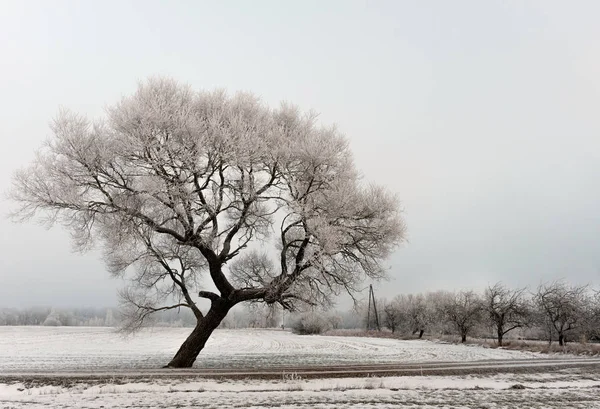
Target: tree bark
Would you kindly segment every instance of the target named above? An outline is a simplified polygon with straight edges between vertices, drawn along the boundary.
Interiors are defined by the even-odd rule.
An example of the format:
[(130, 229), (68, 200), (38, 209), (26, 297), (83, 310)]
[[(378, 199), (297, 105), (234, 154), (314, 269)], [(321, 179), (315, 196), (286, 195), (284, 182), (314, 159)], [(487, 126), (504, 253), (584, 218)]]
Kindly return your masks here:
[(503, 340), (503, 329), (500, 325), (497, 330), (497, 334), (498, 346), (502, 346)]
[(181, 346), (173, 358), (166, 367), (169, 368), (190, 368), (205, 345), (212, 333), (219, 325), (233, 305), (232, 303), (222, 298), (220, 298), (212, 302), (211, 308), (205, 317), (198, 319), (196, 326), (192, 332)]

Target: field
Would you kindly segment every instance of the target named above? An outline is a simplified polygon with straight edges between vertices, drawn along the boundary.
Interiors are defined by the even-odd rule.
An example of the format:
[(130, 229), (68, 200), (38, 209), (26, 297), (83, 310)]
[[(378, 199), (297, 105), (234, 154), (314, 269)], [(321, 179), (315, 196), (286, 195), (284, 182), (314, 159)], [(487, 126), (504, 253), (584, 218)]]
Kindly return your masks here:
[[(428, 341), (407, 341), (390, 339), (330, 336), (297, 336), (287, 331), (246, 329), (242, 330), (217, 330), (209, 340), (194, 366), (201, 368), (269, 368), (280, 366), (313, 365), (367, 364), (429, 362), (435, 361), (456, 362), (539, 358), (543, 355), (528, 352), (488, 349), (472, 346), (436, 343)], [(101, 371), (120, 369), (138, 369), (159, 368), (168, 362), (191, 330), (187, 328), (158, 328), (147, 330), (133, 337), (123, 338), (110, 328), (54, 327), (0, 327), (0, 372)]]
[[(600, 408), (600, 359), (585, 359), (426, 341), (327, 336), (297, 336), (282, 330), (220, 330), (215, 333), (200, 356), (194, 369), (186, 371), (159, 370), (175, 352), (190, 329), (160, 328), (145, 331), (134, 337), (123, 338), (108, 328), (28, 327), (0, 327), (0, 408), (230, 408), (364, 408), (368, 407), (479, 408)], [(374, 376), (378, 372), (329, 374), (327, 379), (309, 379), (301, 369), (307, 367), (323, 370), (335, 368), (410, 368), (411, 376)], [(444, 376), (427, 375), (430, 368), (467, 368), (467, 373), (455, 373), (454, 369)], [(472, 368), (497, 368), (491, 372), (479, 372)], [(548, 364), (548, 369), (538, 369)]]

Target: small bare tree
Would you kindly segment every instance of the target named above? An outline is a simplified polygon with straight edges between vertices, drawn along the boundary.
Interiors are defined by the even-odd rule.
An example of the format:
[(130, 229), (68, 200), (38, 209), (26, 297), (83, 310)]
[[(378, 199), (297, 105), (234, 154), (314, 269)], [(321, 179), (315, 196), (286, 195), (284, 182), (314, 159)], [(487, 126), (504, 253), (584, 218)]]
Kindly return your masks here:
[(462, 343), (466, 342), (467, 336), (476, 325), (480, 323), (482, 318), (483, 306), (481, 298), (474, 291), (461, 291), (446, 300), (444, 307), (445, 314), (447, 318), (453, 325), (460, 335)]
[[(578, 286), (570, 285), (562, 281), (556, 281), (548, 284), (541, 284), (534, 296), (535, 302), (547, 326), (558, 335), (558, 341), (560, 346), (564, 346), (568, 334), (585, 328), (587, 312), (587, 307), (589, 304), (588, 289), (588, 285)], [(550, 333), (550, 343), (552, 338)]]
[(486, 289), (484, 296), (483, 307), (489, 323), (494, 326), (497, 334), (497, 338), (498, 346), (502, 346), (504, 335), (517, 328), (521, 328), (528, 324), (530, 317), (530, 309), (525, 294), (525, 289), (521, 289), (511, 290), (500, 283), (496, 283), (495, 285)]
[(448, 333), (453, 326), (453, 324), (448, 320), (447, 316), (446, 307), (451, 301), (454, 298), (455, 294), (447, 291), (438, 290), (440, 291), (430, 292), (426, 293), (426, 301), (431, 312), (430, 322), (429, 326), (431, 330), (436, 331), (441, 334)]
[[(39, 215), (51, 225), (58, 222), (71, 231), (76, 247), (85, 251), (96, 241), (103, 245), (107, 262), (115, 275), (135, 275), (121, 295), (133, 329), (142, 325), (150, 314), (167, 309), (191, 308), (198, 324), (167, 366), (171, 367), (191, 367), (206, 342), (233, 306), (242, 302), (259, 301), (291, 309), (300, 304), (325, 304), (342, 291), (355, 292), (365, 277), (380, 279), (387, 273), (382, 263), (404, 238), (405, 229), (396, 197), (381, 187), (361, 183), (346, 138), (333, 127), (319, 126), (315, 114), (302, 114), (297, 108), (284, 104), (277, 110), (267, 107), (251, 94), (241, 93), (229, 97), (225, 92), (196, 92), (169, 79), (153, 79), (140, 85), (136, 93), (110, 108), (106, 118), (95, 122), (69, 112), (62, 112), (53, 124), (53, 135), (30, 166), (15, 174), (12, 195), (18, 206), (14, 216), (20, 220)], [(201, 311), (196, 302), (196, 296), (210, 301), (209, 311)]]
[(401, 322), (402, 316), (401, 311), (397, 302), (393, 301), (389, 303), (384, 303), (383, 313), (383, 320), (385, 327), (392, 331), (393, 334), (397, 329)]
[(587, 335), (588, 339), (600, 340), (600, 289), (599, 291), (595, 291), (593, 295), (590, 300), (590, 304), (588, 310), (588, 316)]
[(411, 327), (413, 335), (417, 333), (420, 340), (425, 332), (430, 327), (435, 317), (435, 312), (433, 306), (433, 302), (429, 299), (429, 295), (418, 294), (416, 295), (409, 295), (407, 298), (408, 303), (407, 308), (407, 317)]

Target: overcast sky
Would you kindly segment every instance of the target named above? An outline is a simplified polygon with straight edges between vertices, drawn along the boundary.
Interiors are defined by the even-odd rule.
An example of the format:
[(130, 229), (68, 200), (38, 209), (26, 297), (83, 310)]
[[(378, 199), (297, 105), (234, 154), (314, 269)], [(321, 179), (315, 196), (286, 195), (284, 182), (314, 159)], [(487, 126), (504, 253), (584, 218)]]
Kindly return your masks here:
[[(390, 281), (376, 287), (376, 296), (392, 298), (395, 294), (443, 289), (481, 288), (501, 280), (511, 286), (536, 286), (543, 280), (565, 278), (574, 283), (600, 283), (600, 2), (502, 1), (242, 1), (238, 2), (156, 1), (2, 1), (0, 8), (0, 189), (9, 189), (12, 172), (31, 161), (35, 151), (50, 134), (48, 123), (62, 105), (97, 118), (106, 106), (135, 90), (138, 81), (153, 75), (167, 75), (200, 89), (252, 90), (273, 106), (283, 99), (320, 112), (324, 123), (335, 123), (347, 135), (364, 178), (382, 183), (401, 197), (409, 230), (409, 240), (390, 260)], [(2, 197), (0, 227), (0, 307), (49, 306), (114, 306), (120, 281), (109, 278), (98, 253), (72, 254), (68, 234), (58, 227), (48, 231), (34, 224), (15, 224), (4, 217), (12, 205)]]

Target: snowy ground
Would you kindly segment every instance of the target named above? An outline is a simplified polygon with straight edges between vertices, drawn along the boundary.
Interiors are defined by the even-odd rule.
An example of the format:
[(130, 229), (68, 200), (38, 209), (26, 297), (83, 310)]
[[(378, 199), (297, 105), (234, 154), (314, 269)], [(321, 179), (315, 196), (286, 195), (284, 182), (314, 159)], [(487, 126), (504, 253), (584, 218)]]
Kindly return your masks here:
[[(216, 330), (194, 365), (199, 368), (271, 368), (280, 366), (313, 365), (324, 366), (331, 365), (430, 362), (461, 362), (483, 360), (507, 360), (541, 358), (548, 357), (534, 353), (414, 340), (408, 341), (390, 339), (328, 336), (298, 336), (286, 331), (245, 329), (241, 330)], [(0, 373), (32, 372), (81, 371), (93, 372), (121, 369), (159, 368), (168, 362), (191, 330), (187, 328), (158, 328), (144, 331), (134, 337), (124, 338), (108, 328), (56, 327), (0, 327)]]
[[(488, 375), (375, 377), (324, 379), (302, 379), (300, 373), (283, 370), (285, 366), (310, 366), (404, 364), (418, 363), (418, 367), (426, 367), (425, 362), (451, 362), (457, 365), (486, 360), (472, 365), (491, 366), (490, 360), (506, 360), (511, 365), (553, 364), (549, 356), (533, 353), (422, 341), (406, 341), (387, 339), (347, 337), (299, 336), (281, 330), (217, 330), (196, 362), (199, 369), (182, 376), (170, 375), (170, 371), (157, 369), (171, 358), (190, 330), (163, 328), (145, 331), (134, 337), (123, 338), (108, 328), (0, 327), (0, 380), (0, 409), (117, 408), (320, 408), (324, 409), (375, 408), (600, 408), (600, 360), (588, 359), (588, 364), (570, 368), (558, 365), (552, 369), (537, 369), (535, 374), (517, 373)], [(200, 372), (212, 371), (242, 368), (275, 368), (277, 379), (210, 379), (199, 377)], [(88, 377), (95, 373), (111, 374), (110, 378)], [(168, 374), (164, 376), (152, 375), (151, 368)], [(573, 360), (560, 356), (560, 363)], [(128, 370), (135, 376), (123, 375)], [(37, 378), (24, 373), (42, 375)]]
[(20, 383), (5, 385), (0, 384), (0, 409), (107, 408), (292, 408), (296, 409), (309, 408), (422, 408), (579, 408), (583, 409), (600, 408), (600, 373), (570, 369), (548, 374), (503, 374), (488, 376), (477, 376), (360, 378), (303, 380), (289, 376), (277, 381), (262, 381), (258, 380), (232, 381), (163, 379), (138, 383), (73, 384), (69, 386), (33, 386)]

